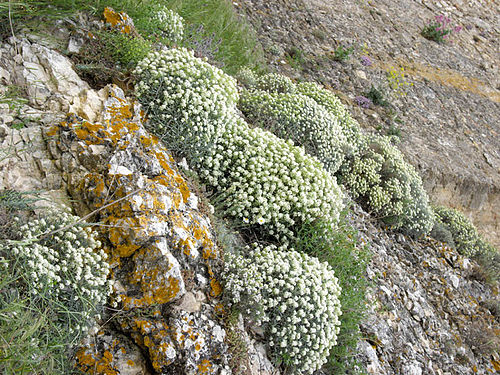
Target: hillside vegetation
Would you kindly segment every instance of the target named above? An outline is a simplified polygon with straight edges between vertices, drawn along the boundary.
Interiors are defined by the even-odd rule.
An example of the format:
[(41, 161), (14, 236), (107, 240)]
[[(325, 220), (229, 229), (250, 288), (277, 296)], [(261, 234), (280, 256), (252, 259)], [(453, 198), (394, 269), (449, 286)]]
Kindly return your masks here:
[[(353, 200), (387, 230), (404, 234), (417, 241), (435, 239), (480, 262), (492, 286), (498, 281), (498, 251), (481, 237), (471, 222), (460, 212), (431, 204), (419, 173), (405, 159), (393, 136), (367, 134), (334, 93), (316, 82), (298, 82), (268, 70), (254, 32), (234, 14), (231, 3), (221, 0), (200, 1), (188, 0), (97, 1), (34, 1), (0, 3), (1, 38), (28, 33), (44, 33), (58, 19), (72, 19), (76, 12), (105, 22), (91, 24), (78, 51), (67, 53), (74, 62), (76, 71), (96, 89), (117, 81), (127, 94), (137, 99), (147, 119), (146, 126), (179, 161), (185, 157), (190, 168), (185, 171), (213, 211), (215, 221), (222, 221), (239, 241), (224, 241), (224, 234), (219, 227), (219, 245), (225, 254), (221, 278), (227, 330), (236, 325), (230, 318), (241, 313), (245, 321), (262, 328), (267, 351), (274, 365), (289, 373), (311, 373), (320, 369), (332, 374), (362, 373), (354, 358), (360, 334), (359, 325), (364, 316), (367, 281), (365, 273), (370, 255), (348, 223)], [(80, 339), (92, 330), (95, 316), (110, 314), (112, 269), (94, 227), (65, 212), (34, 212), (35, 191), (31, 195), (5, 190), (0, 193), (0, 267), (0, 370), (7, 374), (38, 373), (72, 373), (74, 363), (66, 360)], [(244, 374), (242, 362), (232, 361), (232, 371)], [(229, 340), (230, 352), (237, 358), (238, 342)], [(91, 125), (84, 123), (75, 134), (91, 133)], [(20, 335), (22, 324), (31, 326)], [(5, 93), (1, 101), (11, 100)]]

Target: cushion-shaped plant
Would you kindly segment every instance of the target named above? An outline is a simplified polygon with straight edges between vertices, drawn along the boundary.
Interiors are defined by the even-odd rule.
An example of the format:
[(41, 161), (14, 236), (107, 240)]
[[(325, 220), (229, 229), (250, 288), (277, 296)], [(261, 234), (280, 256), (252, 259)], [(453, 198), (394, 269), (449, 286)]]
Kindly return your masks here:
[(182, 49), (165, 49), (159, 52), (153, 52), (140, 62), (134, 72), (138, 80), (136, 87), (137, 96), (149, 115), (150, 123), (153, 132), (165, 141), (169, 148), (195, 160), (200, 155), (210, 152), (218, 138), (224, 131), (228, 119), (233, 117), (238, 96), (235, 80), (217, 68), (207, 63), (204, 59), (196, 58), (191, 50)]
[(250, 128), (247, 123), (240, 118), (236, 119), (226, 127), (225, 133), (219, 139), (214, 153), (205, 157), (197, 166), (203, 180), (218, 191), (220, 204), (227, 214), (261, 230), (264, 235), (269, 235), (285, 243), (295, 236), (299, 224), (313, 221), (322, 218), (332, 225), (336, 223), (343, 205), (343, 195), (335, 179), (325, 170), (317, 159), (305, 153), (305, 149), (293, 145), (291, 141), (287, 142), (271, 133), (259, 128)]
[(296, 89), (295, 85), (291, 79), (283, 75), (276, 73), (268, 73), (257, 78), (255, 88), (259, 90), (263, 90), (272, 93), (293, 93)]
[(162, 37), (173, 43), (178, 43), (182, 40), (184, 31), (184, 21), (182, 17), (174, 11), (164, 6), (154, 12), (151, 18), (151, 22), (158, 28), (160, 32)]
[(232, 303), (238, 304), (243, 311), (252, 316), (265, 328), (268, 344), (275, 361), (283, 363), (295, 373), (312, 373), (326, 363), (329, 352), (336, 343), (339, 326), (340, 307), (339, 296), (341, 291), (334, 273), (327, 263), (321, 263), (318, 259), (292, 250), (280, 251), (273, 246), (261, 247), (257, 246), (246, 258), (239, 255), (228, 254), (225, 271), (225, 289), (229, 292)]
[[(28, 281), (32, 294), (49, 296), (52, 300), (56, 301), (60, 311), (65, 312), (65, 319), (78, 321), (78, 328), (84, 330), (98, 307), (104, 304), (111, 290), (111, 284), (106, 280), (110, 269), (106, 260), (107, 256), (104, 251), (100, 249), (100, 243), (96, 238), (97, 233), (83, 223), (77, 222), (79, 218), (65, 212), (57, 211), (48, 216), (28, 222), (18, 228), (18, 235), (21, 240), (12, 243), (9, 250), (13, 256), (19, 260), (19, 264), (24, 268), (25, 277)], [(6, 250), (0, 246), (0, 250)]]
[(468, 256), (473, 256), (484, 248), (485, 248), (484, 242), (481, 238), (476, 228), (471, 221), (458, 210), (441, 206), (437, 206), (433, 208), (436, 215), (436, 222), (443, 225), (451, 234), (454, 244), (449, 244), (455, 247), (462, 254)]
[(329, 112), (326, 108), (320, 105), (313, 99), (305, 95), (289, 93), (270, 92), (259, 90), (246, 90), (241, 93), (240, 108), (250, 121), (269, 130), (281, 138), (288, 139), (303, 145), (308, 153), (317, 157), (325, 166), (330, 173), (334, 174), (342, 164), (346, 146), (346, 141), (341, 128), (336, 117)]
[(356, 120), (352, 118), (348, 110), (334, 93), (314, 82), (302, 82), (296, 85), (297, 89), (297, 92), (307, 96), (315, 100), (319, 104), (325, 107), (331, 114), (337, 118), (339, 124), (342, 128), (344, 134), (351, 149), (351, 153), (355, 153), (359, 147), (361, 135), (360, 127)]
[(405, 161), (402, 154), (390, 141), (390, 137), (372, 136), (364, 136), (364, 144), (360, 149), (359, 155), (354, 158), (344, 169), (341, 176), (342, 183), (348, 188), (353, 196), (366, 208), (372, 211), (383, 221), (395, 228), (399, 228), (413, 235), (420, 235), (429, 232), (432, 228), (434, 220), (433, 212), (429, 204), (427, 195), (423, 187), (421, 178), (413, 167)]

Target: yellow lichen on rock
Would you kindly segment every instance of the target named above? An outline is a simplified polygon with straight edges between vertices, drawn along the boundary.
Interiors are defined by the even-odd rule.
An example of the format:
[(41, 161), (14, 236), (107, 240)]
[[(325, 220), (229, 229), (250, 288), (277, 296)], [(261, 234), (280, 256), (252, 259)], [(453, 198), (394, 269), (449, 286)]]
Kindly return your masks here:
[(133, 21), (125, 12), (115, 12), (111, 7), (106, 7), (103, 13), (106, 23), (110, 24), (112, 28), (119, 31), (124, 34), (130, 34), (135, 32)]
[[(212, 268), (218, 256), (215, 238), (208, 219), (197, 210), (198, 199), (191, 192), (186, 181), (177, 168), (172, 156), (156, 137), (150, 135), (142, 125), (144, 117), (138, 104), (127, 101), (118, 86), (110, 86), (103, 91), (107, 94), (99, 121), (91, 122), (73, 115), (51, 132), (51, 139), (69, 162), (63, 165), (73, 197), (88, 204), (83, 210), (95, 210), (95, 220), (102, 224), (99, 228), (116, 278), (114, 300), (126, 312), (126, 317), (118, 318), (118, 324), (148, 356), (157, 373), (168, 373), (168, 366), (174, 362), (179, 350), (191, 360), (184, 365), (194, 374), (198, 366), (212, 374), (218, 368), (216, 355), (224, 345), (223, 340), (206, 343), (213, 335), (206, 318), (214, 315), (209, 303), (200, 305), (199, 313), (206, 314), (204, 319), (194, 316), (181, 325), (175, 315), (184, 313), (182, 308), (171, 309), (170, 323), (163, 315), (167, 305), (181, 299), (187, 293), (184, 277), (189, 277), (190, 288), (199, 288), (205, 299), (209, 296), (215, 298), (221, 294), (222, 288)], [(113, 350), (107, 349), (109, 354), (96, 357), (92, 350), (80, 348), (80, 362), (99, 367), (103, 371), (110, 371), (105, 367), (112, 364)], [(156, 306), (156, 312), (150, 320), (139, 319), (141, 312)]]

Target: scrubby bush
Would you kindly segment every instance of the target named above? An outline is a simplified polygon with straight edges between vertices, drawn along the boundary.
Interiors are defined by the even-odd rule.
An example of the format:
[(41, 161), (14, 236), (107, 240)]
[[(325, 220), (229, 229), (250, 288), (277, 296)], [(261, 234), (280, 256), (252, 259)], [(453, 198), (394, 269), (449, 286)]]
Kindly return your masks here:
[(64, 305), (71, 311), (78, 311), (81, 328), (92, 316), (95, 311), (95, 306), (104, 305), (111, 286), (107, 281), (109, 266), (106, 260), (107, 256), (103, 250), (99, 250), (100, 243), (96, 238), (96, 233), (81, 223), (77, 222), (78, 218), (65, 212), (55, 212), (51, 215), (25, 223), (18, 228), (18, 235), (21, 240), (11, 243), (8, 247), (2, 246), (0, 250), (18, 259), (29, 282), (32, 294), (46, 295)]
[(284, 88), (279, 88), (282, 82), (273, 79), (269, 88), (271, 92), (259, 90), (245, 91), (241, 94), (240, 108), (250, 121), (267, 129), (281, 138), (290, 139), (304, 146), (308, 153), (317, 157), (324, 165), (329, 172), (333, 174), (337, 171), (343, 161), (346, 145), (346, 140), (336, 118), (324, 107), (320, 105), (313, 99), (301, 94), (285, 93), (278, 93)]
[(248, 258), (238, 255), (228, 254), (225, 270), (225, 290), (229, 292), (231, 301), (239, 306), (250, 315), (254, 315), (257, 321), (262, 323), (266, 331), (266, 336), (272, 355), (277, 362), (285, 364), (295, 373), (312, 373), (326, 363), (330, 349), (335, 345), (339, 328), (340, 305), (339, 298), (341, 291), (334, 273), (327, 263), (321, 263), (315, 258), (292, 250), (280, 251), (273, 246), (258, 247), (249, 253)]
[[(106, 255), (99, 247), (95, 232), (83, 224), (77, 222), (77, 218), (69, 214), (58, 211), (46, 214), (35, 220), (28, 219), (28, 215), (10, 216), (10, 224), (13, 230), (6, 231), (1, 228), (0, 263), (0, 350), (0, 372), (5, 374), (16, 373), (39, 373), (56, 374), (71, 373), (70, 351), (91, 324), (95, 324), (93, 318), (100, 313), (112, 286), (107, 280), (109, 267), (106, 261)], [(14, 200), (28, 202), (20, 193)], [(15, 204), (16, 209), (26, 210), (24, 205)], [(3, 212), (0, 206), (0, 217)]]
[[(436, 206), (434, 209), (436, 216), (436, 221), (438, 226), (443, 226), (451, 235), (452, 239), (452, 243), (447, 243), (451, 246), (454, 247), (462, 254), (469, 257), (475, 255), (479, 252), (487, 251), (488, 245), (481, 237), (473, 223), (460, 212), (460, 211), (442, 206)], [(433, 230), (433, 234), (436, 239), (446, 241), (446, 239), (436, 237), (437, 232)]]
[(243, 67), (245, 68), (240, 69), (236, 75), (235, 76), (239, 84), (246, 88), (254, 88), (257, 82), (257, 78), (258, 78), (254, 71), (247, 67)]
[(238, 95), (235, 80), (207, 62), (194, 56), (192, 51), (182, 48), (180, 49), (169, 49), (151, 53), (143, 60), (139, 64), (134, 72), (138, 80), (136, 87), (137, 96), (149, 115), (150, 122), (153, 132), (162, 138), (172, 150), (189, 157), (194, 161), (199, 156), (210, 151), (217, 140), (223, 133), (227, 122), (234, 116), (234, 106), (238, 99)]
[(257, 78), (255, 88), (258, 90), (262, 90), (266, 91), (270, 93), (293, 93), (296, 89), (295, 85), (291, 79), (283, 75), (276, 73), (268, 73)]
[(371, 211), (386, 223), (395, 228), (399, 228), (408, 233), (417, 236), (428, 232), (433, 228), (434, 216), (429, 204), (427, 195), (423, 187), (421, 178), (413, 167), (405, 161), (401, 152), (390, 143), (390, 138), (378, 136), (365, 136), (364, 143), (360, 150), (360, 154), (353, 159), (342, 172), (341, 181), (350, 191), (353, 197), (357, 199), (363, 206)]
[(318, 160), (306, 154), (303, 148), (294, 146), (291, 140), (287, 142), (260, 128), (251, 128), (241, 119), (235, 119), (226, 129), (219, 141), (213, 154), (207, 156), (198, 167), (202, 179), (217, 190), (222, 207), (228, 215), (252, 226), (263, 234), (271, 236), (285, 243), (295, 237), (296, 231), (301, 223), (310, 222), (322, 218), (332, 225), (338, 220), (343, 195), (334, 178), (323, 167)]
[(137, 91), (139, 99), (147, 108), (152, 124), (152, 130), (163, 138), (169, 147), (181, 152), (191, 160), (204, 182), (216, 190), (222, 207), (228, 215), (252, 226), (262, 234), (285, 242), (294, 237), (294, 226), (299, 223), (313, 221), (321, 217), (333, 225), (337, 221), (342, 205), (342, 194), (334, 178), (327, 173), (316, 159), (306, 155), (304, 150), (261, 129), (251, 129), (236, 113), (236, 102), (238, 98), (235, 81), (216, 68), (193, 56), (191, 52), (181, 49), (152, 54), (139, 64), (136, 70), (139, 80)]
[(357, 231), (349, 225), (347, 215), (349, 211), (345, 210), (341, 215), (339, 223), (335, 229), (320, 221), (302, 226), (292, 246), (296, 251), (316, 257), (319, 261), (328, 263), (334, 271), (342, 291), (339, 297), (342, 313), (340, 317), (340, 330), (337, 336), (337, 344), (330, 351), (327, 367), (330, 374), (345, 374), (356, 373), (355, 368), (360, 365), (356, 360), (357, 346), (361, 337), (359, 326), (365, 315), (366, 308), (365, 295), (368, 284), (365, 274), (367, 265), (369, 261), (369, 252), (359, 243)]
[(183, 37), (184, 31), (184, 21), (182, 17), (174, 11), (163, 6), (161, 8), (154, 12), (151, 18), (152, 23), (157, 27), (160, 32), (162, 37), (168, 41), (173, 43), (177, 43), (181, 42)]
[(104, 42), (106, 51), (113, 60), (118, 63), (124, 68), (133, 68), (152, 51), (152, 44), (147, 40), (140, 37), (136, 37), (131, 35), (113, 31), (102, 31), (95, 34)]
[(352, 155), (357, 153), (360, 146), (361, 132), (360, 127), (356, 120), (352, 118), (347, 108), (343, 105), (338, 97), (330, 91), (313, 82), (302, 82), (296, 85), (298, 93), (305, 95), (315, 100), (319, 104), (325, 107), (332, 115), (336, 117), (346, 139), (349, 148), (345, 156), (348, 158)]

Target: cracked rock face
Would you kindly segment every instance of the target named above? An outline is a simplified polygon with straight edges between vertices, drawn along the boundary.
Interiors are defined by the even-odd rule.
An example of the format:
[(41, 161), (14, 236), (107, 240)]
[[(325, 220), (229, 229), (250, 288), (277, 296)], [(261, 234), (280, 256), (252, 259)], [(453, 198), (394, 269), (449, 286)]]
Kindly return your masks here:
[[(194, 208), (197, 204), (170, 154), (159, 142), (144, 129), (139, 105), (127, 100), (117, 86), (106, 87), (103, 111), (97, 123), (73, 115), (46, 131), (50, 150), (54, 151), (53, 159), (61, 159), (62, 174), (72, 197), (81, 203), (78, 208), (81, 214), (98, 209), (95, 219), (104, 225), (101, 229), (119, 285), (115, 294), (115, 301), (125, 313), (114, 320), (115, 326), (141, 348), (155, 373), (216, 374), (227, 365), (227, 350), (224, 342), (225, 334), (217, 321), (215, 310), (220, 289), (215, 272), (218, 268), (219, 255), (210, 221)], [(201, 295), (198, 312), (184, 311), (188, 289), (191, 295)], [(210, 283), (200, 284), (186, 281), (183, 275), (200, 273)], [(180, 301), (179, 308), (173, 306)]]
[(489, 288), (472, 277), (474, 263), (451, 249), (432, 240), (414, 241), (400, 234), (388, 233), (370, 224), (365, 213), (357, 207), (352, 223), (359, 229), (362, 240), (367, 243), (373, 254), (372, 260), (367, 270), (367, 275), (375, 284), (369, 291), (368, 314), (361, 327), (367, 339), (359, 344), (361, 359), (370, 374), (437, 374), (488, 374), (497, 372), (500, 367), (498, 328), (499, 318), (488, 309), (489, 303), (498, 301), (498, 290)]

